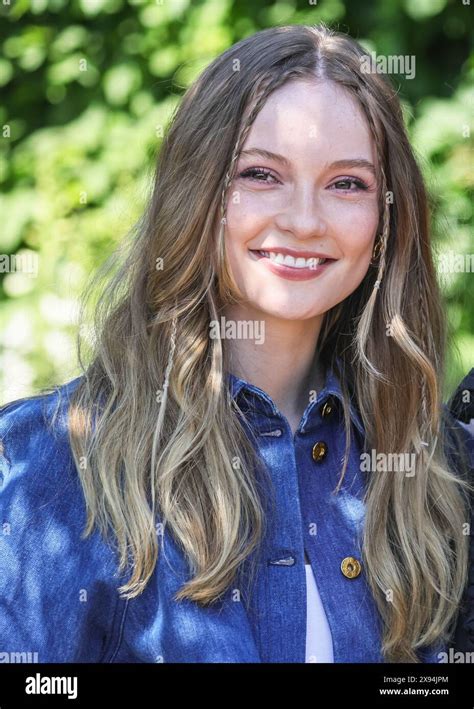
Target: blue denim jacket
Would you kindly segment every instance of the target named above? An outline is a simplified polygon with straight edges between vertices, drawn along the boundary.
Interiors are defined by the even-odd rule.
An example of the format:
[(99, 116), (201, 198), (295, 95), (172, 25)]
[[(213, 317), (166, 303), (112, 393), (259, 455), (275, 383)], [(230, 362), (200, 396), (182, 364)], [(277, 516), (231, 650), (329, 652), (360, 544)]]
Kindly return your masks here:
[[(360, 534), (364, 520), (363, 481), (359, 458), (365, 432), (355, 407), (351, 409), (352, 439), (349, 465), (339, 495), (332, 494), (339, 477), (345, 442), (342, 421), (341, 391), (337, 378), (329, 371), (324, 389), (306, 409), (295, 436), (269, 396), (258, 388), (229, 374), (229, 386), (255, 436), (260, 454), (269, 467), (277, 503), (262, 542), (252, 594), (245, 594), (235, 583), (217, 603), (204, 608), (191, 601), (174, 602), (173, 596), (191, 576), (184, 557), (167, 528), (160, 536), (160, 558), (145, 591), (133, 600), (122, 600), (116, 590), (129, 576), (117, 574), (117, 555), (96, 531), (86, 539), (81, 539), (86, 517), (82, 490), (74, 465), (67, 434), (67, 398), (81, 378), (74, 379), (49, 394), (13, 402), (0, 409), (0, 504), (2, 531), (0, 538), (0, 662), (246, 662), (305, 662), (306, 607), (305, 550), (309, 558), (331, 630), (335, 662), (381, 662), (381, 621), (363, 572), (351, 579), (341, 571), (341, 562), (351, 556), (361, 561)], [(440, 647), (422, 649), (420, 659), (424, 662), (436, 662)], [(326, 444), (316, 448), (320, 455), (312, 456), (317, 442)]]

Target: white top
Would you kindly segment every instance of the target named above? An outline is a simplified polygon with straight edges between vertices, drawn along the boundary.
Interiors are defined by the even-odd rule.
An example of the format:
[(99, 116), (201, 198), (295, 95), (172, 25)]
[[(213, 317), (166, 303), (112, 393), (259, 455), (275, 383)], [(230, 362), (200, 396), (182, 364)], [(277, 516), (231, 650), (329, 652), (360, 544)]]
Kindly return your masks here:
[(333, 654), (332, 637), (330, 629), (312, 570), (311, 565), (305, 563), (306, 573), (307, 603), (306, 657), (306, 663), (334, 663)]

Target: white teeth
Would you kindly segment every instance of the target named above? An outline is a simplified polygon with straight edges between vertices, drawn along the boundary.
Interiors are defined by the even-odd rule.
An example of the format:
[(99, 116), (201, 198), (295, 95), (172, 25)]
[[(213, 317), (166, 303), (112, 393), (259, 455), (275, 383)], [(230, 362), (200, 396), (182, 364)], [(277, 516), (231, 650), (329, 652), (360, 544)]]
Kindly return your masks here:
[(312, 257), (310, 258), (299, 257), (295, 258), (293, 256), (285, 254), (272, 252), (267, 252), (261, 251), (262, 255), (268, 258), (277, 264), (281, 264), (295, 268), (313, 268), (325, 262), (326, 259)]

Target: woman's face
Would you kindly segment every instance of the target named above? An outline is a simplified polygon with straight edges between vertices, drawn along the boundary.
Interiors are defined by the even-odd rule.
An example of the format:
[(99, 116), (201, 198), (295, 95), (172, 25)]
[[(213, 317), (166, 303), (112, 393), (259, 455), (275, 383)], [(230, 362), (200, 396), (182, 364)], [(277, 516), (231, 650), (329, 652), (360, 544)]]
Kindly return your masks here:
[(251, 128), (238, 159), (236, 176), (229, 188), (227, 207), (226, 247), (228, 260), (233, 276), (248, 305), (266, 314), (287, 319), (308, 319), (325, 313), (349, 296), (360, 284), (368, 270), (379, 220), (375, 171), (375, 153), (369, 129), (362, 112), (350, 94), (331, 82), (296, 80), (285, 85), (270, 96)]

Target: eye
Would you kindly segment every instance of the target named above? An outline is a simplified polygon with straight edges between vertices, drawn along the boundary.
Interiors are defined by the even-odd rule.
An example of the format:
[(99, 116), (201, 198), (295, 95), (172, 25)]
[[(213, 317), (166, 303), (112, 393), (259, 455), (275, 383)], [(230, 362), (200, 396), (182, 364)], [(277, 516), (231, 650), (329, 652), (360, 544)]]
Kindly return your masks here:
[[(249, 168), (240, 173), (239, 176), (244, 179), (248, 179), (265, 184), (272, 184), (265, 178), (270, 177), (277, 181), (275, 177), (272, 175), (271, 171), (265, 168), (260, 168)], [(257, 176), (263, 176), (263, 180), (262, 178)]]
[[(334, 183), (333, 183), (332, 187), (336, 187), (338, 191), (349, 192), (355, 192), (359, 190), (368, 190), (368, 186), (365, 182), (358, 178), (352, 177), (344, 177), (339, 179)], [(342, 187), (337, 188), (337, 185), (342, 186)]]

